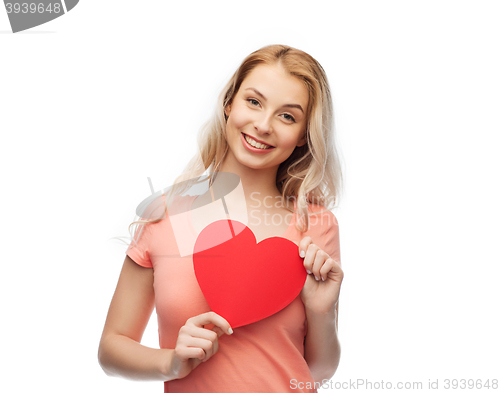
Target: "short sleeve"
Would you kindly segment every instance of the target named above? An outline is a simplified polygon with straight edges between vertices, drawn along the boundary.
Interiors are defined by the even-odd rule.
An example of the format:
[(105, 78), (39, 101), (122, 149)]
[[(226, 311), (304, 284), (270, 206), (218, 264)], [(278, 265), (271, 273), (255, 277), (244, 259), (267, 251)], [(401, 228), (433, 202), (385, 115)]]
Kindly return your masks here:
[(150, 250), (152, 234), (152, 223), (145, 224), (139, 224), (135, 231), (134, 235), (130, 244), (126, 251), (126, 253), (134, 262), (143, 267), (149, 268), (153, 268), (153, 264), (151, 259)]
[(336, 217), (331, 211), (327, 211), (329, 212), (324, 213), (326, 217), (325, 221), (324, 236), (325, 242), (325, 246), (324, 251), (328, 253), (331, 258), (341, 265), (340, 245), (339, 230), (339, 225)]

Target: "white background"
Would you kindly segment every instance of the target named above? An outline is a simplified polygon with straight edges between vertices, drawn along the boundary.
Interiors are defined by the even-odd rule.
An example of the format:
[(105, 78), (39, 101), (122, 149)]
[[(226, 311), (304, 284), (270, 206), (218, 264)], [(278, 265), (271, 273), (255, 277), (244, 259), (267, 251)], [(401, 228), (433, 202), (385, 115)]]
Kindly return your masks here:
[[(6, 13), (0, 7), (0, 111), (2, 190), (1, 356), (4, 363), (0, 384), (2, 391), (101, 392), (163, 392), (162, 382), (136, 382), (106, 376), (97, 362), (97, 348), (108, 308), (125, 255), (125, 246), (110, 237), (126, 235), (138, 203), (150, 194), (148, 176), (157, 190), (168, 186), (196, 151), (195, 134), (213, 110), (217, 94), (246, 55), (267, 44), (282, 43), (307, 51), (323, 65), (331, 82), (338, 136), (346, 180), (345, 195), (335, 213), (339, 221), (344, 279), (340, 302), (339, 331), (342, 347), (341, 363), (332, 381), (343, 383), (360, 379), (384, 383), (438, 381), (443, 392), (445, 378), (487, 379), (500, 378), (499, 301), (499, 160), (500, 103), (499, 6), (497, 1), (227, 1), (179, 2), (149, 0), (93, 2), (83, 0), (67, 15), (27, 31), (12, 35)], [(154, 312), (142, 344), (158, 348), (156, 317)]]

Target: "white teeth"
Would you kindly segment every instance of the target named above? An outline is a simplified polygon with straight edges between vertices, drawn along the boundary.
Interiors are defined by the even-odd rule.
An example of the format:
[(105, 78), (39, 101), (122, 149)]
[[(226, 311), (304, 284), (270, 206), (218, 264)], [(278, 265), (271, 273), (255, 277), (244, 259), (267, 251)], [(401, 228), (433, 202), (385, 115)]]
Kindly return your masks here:
[(244, 135), (245, 139), (251, 146), (261, 149), (267, 149), (271, 148), (271, 146), (265, 145), (257, 142), (252, 139), (246, 135)]

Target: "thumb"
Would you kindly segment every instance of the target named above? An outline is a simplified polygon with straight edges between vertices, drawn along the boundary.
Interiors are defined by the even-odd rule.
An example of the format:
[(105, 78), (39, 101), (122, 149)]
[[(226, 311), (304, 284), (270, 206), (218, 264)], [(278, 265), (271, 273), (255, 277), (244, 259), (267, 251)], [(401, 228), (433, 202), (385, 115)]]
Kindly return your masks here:
[(212, 331), (216, 332), (219, 338), (224, 334), (224, 332), (220, 327), (216, 326), (215, 325), (212, 329)]
[(301, 291), (302, 296), (303, 295), (306, 293), (310, 295), (313, 290), (317, 287), (319, 283), (315, 280), (313, 275), (312, 274), (308, 274), (305, 281), (304, 285)]

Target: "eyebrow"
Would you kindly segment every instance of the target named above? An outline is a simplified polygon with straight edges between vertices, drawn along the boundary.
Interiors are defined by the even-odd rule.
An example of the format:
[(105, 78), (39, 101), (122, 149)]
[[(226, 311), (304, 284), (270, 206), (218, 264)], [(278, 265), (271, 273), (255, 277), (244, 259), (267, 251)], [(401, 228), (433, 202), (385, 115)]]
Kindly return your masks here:
[[(256, 89), (252, 87), (248, 88), (244, 90), (251, 90), (253, 91), (264, 100), (267, 101), (267, 98), (260, 92)], [(287, 104), (282, 106), (285, 106), (283, 107), (296, 108), (300, 110), (304, 113), (304, 111), (302, 107), (300, 105), (296, 104)]]

